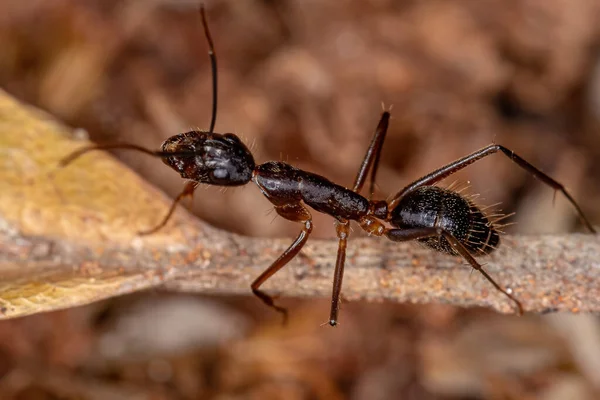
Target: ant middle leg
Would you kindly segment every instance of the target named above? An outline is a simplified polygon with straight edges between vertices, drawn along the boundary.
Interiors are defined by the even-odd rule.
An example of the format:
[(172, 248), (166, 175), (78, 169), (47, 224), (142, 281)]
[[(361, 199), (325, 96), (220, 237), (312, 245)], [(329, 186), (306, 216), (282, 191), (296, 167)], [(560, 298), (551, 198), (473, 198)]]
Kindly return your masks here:
[[(386, 110), (381, 117), (355, 180), (353, 187), (353, 192), (360, 193), (368, 176), (370, 181), (369, 192), (369, 199), (373, 194), (376, 174), (383, 144), (387, 131), (389, 123), (390, 113)], [(336, 228), (336, 232), (338, 239), (338, 249), (334, 274), (334, 279), (332, 289), (332, 296), (330, 314), (329, 325), (336, 326), (338, 317), (339, 305), (345, 264), (347, 241), (349, 234), (349, 221), (340, 219), (337, 224)]]
[(292, 260), (300, 251), (307, 241), (312, 231), (312, 218), (309, 211), (299, 202), (275, 207), (276, 212), (281, 216), (286, 219), (297, 222), (302, 222), (304, 225), (301, 232), (290, 246), (262, 273), (254, 280), (251, 286), (254, 295), (258, 297), (267, 305), (283, 315), (283, 324), (287, 323), (288, 314), (287, 309), (276, 305), (272, 296), (259, 289), (267, 280)]
[(390, 115), (389, 111), (384, 111), (381, 117), (361, 165), (353, 186), (353, 191), (360, 194), (368, 175), (369, 179), (369, 200), (373, 196), (375, 181), (382, 149), (389, 123)]
[(152, 234), (156, 232), (165, 226), (173, 214), (175, 210), (177, 205), (186, 197), (192, 197), (195, 190), (198, 187), (199, 183), (195, 181), (188, 181), (184, 187), (182, 191), (173, 201), (167, 213), (160, 223), (154, 227), (150, 229), (137, 232), (140, 236)]
[(579, 206), (574, 199), (562, 184), (552, 178), (506, 147), (496, 144), (492, 144), (470, 154), (460, 159), (446, 165), (438, 169), (410, 184), (397, 193), (389, 203), (389, 209), (391, 210), (405, 194), (419, 187), (424, 186), (431, 185), (451, 175), (477, 161), (483, 158), (498, 152), (503, 154), (533, 176), (554, 189), (563, 193), (563, 194), (573, 206), (582, 222), (590, 232), (596, 233), (596, 231), (588, 220)]
[(475, 259), (464, 245), (450, 233), (440, 228), (432, 227), (425, 227), (421, 228), (399, 229), (386, 229), (385, 236), (392, 241), (399, 242), (409, 241), (434, 237), (443, 238), (449, 242), (458, 255), (462, 256), (471, 266), (471, 267), (479, 272), (499, 291), (509, 298), (516, 305), (518, 314), (523, 315), (523, 307), (520, 301), (510, 293), (499, 285), (483, 268)]
[(347, 220), (337, 221), (336, 232), (338, 239), (338, 246), (332, 291), (332, 296), (330, 313), (330, 317), (328, 322), (330, 326), (336, 326), (338, 317), (340, 297), (343, 278), (346, 255), (347, 241), (349, 234), (349, 221)]

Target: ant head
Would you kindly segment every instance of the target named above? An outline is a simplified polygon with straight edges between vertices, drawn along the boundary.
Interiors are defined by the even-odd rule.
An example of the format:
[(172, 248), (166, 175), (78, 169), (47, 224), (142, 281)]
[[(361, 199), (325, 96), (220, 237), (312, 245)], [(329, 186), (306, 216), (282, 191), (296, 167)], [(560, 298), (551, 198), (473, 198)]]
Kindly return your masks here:
[(191, 131), (170, 137), (163, 143), (160, 155), (165, 163), (178, 172), (184, 178), (203, 183), (224, 186), (232, 186), (243, 185), (250, 182), (255, 165), (252, 154), (236, 135), (230, 133), (222, 134), (198, 131)]

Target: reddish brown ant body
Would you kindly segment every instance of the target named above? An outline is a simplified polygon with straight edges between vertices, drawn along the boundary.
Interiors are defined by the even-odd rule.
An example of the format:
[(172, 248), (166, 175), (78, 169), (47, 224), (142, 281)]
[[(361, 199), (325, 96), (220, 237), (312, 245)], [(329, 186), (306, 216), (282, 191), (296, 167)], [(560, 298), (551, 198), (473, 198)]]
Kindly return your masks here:
[[(158, 152), (127, 143), (90, 146), (75, 152), (62, 160), (61, 165), (65, 166), (91, 150), (120, 148), (138, 151), (160, 158), (188, 181), (161, 223), (143, 234), (152, 233), (164, 226), (178, 203), (183, 197), (191, 195), (200, 183), (222, 186), (241, 186), (253, 181), (282, 218), (302, 224), (301, 232), (287, 250), (276, 259), (251, 285), (253, 293), (269, 306), (287, 316), (287, 310), (275, 304), (273, 298), (260, 289), (261, 285), (297, 255), (307, 241), (312, 231), (312, 218), (308, 207), (334, 217), (337, 222), (336, 231), (339, 243), (334, 275), (331, 309), (328, 324), (335, 326), (338, 320), (338, 305), (341, 291), (350, 221), (355, 221), (371, 235), (382, 236), (397, 242), (417, 240), (435, 250), (462, 257), (497, 289), (514, 302), (520, 315), (524, 311), (521, 303), (508, 291), (504, 289), (483, 269), (473, 256), (489, 254), (499, 243), (499, 233), (493, 221), (471, 201), (455, 191), (434, 186), (438, 182), (480, 159), (498, 152), (505, 155), (519, 166), (554, 189), (562, 192), (573, 205), (587, 229), (596, 232), (575, 201), (562, 185), (507, 148), (496, 144), (488, 146), (436, 170), (410, 184), (396, 194), (389, 202), (372, 200), (376, 175), (390, 116), (389, 111), (383, 113), (351, 190), (339, 185), (319, 175), (299, 169), (287, 163), (270, 161), (257, 165), (250, 151), (234, 133), (220, 134), (214, 132), (217, 109), (217, 69), (215, 52), (203, 9), (201, 9), (202, 22), (209, 47), (213, 81), (213, 103), (211, 124), (208, 131), (192, 131), (176, 135), (166, 140)], [(367, 179), (369, 180), (369, 198), (364, 197), (360, 193)]]

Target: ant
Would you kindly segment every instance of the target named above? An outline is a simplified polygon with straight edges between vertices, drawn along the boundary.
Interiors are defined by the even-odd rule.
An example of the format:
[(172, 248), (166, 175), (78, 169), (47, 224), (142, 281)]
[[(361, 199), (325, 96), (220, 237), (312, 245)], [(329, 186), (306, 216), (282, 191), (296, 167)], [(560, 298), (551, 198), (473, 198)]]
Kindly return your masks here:
[[(442, 167), (416, 180), (398, 192), (390, 201), (372, 200), (377, 171), (390, 117), (389, 111), (383, 112), (351, 190), (332, 182), (322, 176), (299, 169), (285, 162), (270, 161), (257, 165), (250, 151), (234, 133), (219, 134), (214, 132), (217, 110), (217, 60), (204, 9), (201, 5), (200, 12), (205, 36), (208, 43), (212, 74), (212, 116), (209, 130), (181, 133), (166, 139), (159, 151), (153, 151), (134, 144), (124, 143), (88, 146), (72, 153), (59, 163), (62, 168), (89, 151), (103, 149), (129, 149), (157, 157), (187, 180), (183, 190), (174, 200), (167, 214), (157, 226), (139, 234), (151, 234), (163, 227), (171, 217), (178, 203), (184, 198), (191, 196), (200, 183), (221, 186), (239, 186), (253, 182), (273, 205), (277, 214), (286, 219), (301, 224), (301, 231), (293, 242), (250, 286), (255, 296), (287, 318), (287, 310), (275, 304), (274, 298), (260, 289), (266, 281), (298, 255), (310, 236), (313, 226), (311, 214), (308, 207), (336, 218), (336, 232), (339, 243), (335, 267), (329, 323), (332, 327), (337, 324), (350, 221), (356, 221), (369, 235), (382, 236), (392, 241), (401, 242), (416, 240), (437, 251), (461, 257), (466, 261), (499, 291), (513, 301), (519, 315), (523, 314), (523, 306), (510, 289), (505, 289), (486, 272), (473, 256), (490, 254), (500, 243), (499, 226), (469, 199), (452, 189), (435, 186), (436, 183), (479, 160), (495, 153), (500, 153), (556, 191), (562, 192), (574, 207), (584, 225), (591, 232), (596, 232), (576, 202), (561, 184), (506, 147), (496, 144), (490, 145)], [(369, 197), (363, 197), (360, 193), (368, 178), (369, 184)]]

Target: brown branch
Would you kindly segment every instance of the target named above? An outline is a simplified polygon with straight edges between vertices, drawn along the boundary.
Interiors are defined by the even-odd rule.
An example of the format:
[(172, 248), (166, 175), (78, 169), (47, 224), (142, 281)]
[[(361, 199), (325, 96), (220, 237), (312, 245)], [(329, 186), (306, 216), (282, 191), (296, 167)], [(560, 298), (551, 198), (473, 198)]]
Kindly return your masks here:
[[(249, 283), (282, 252), (292, 239), (269, 240), (242, 237), (212, 228), (179, 209), (173, 222), (155, 235), (140, 238), (135, 232), (146, 226), (152, 226), (168, 208), (169, 200), (106, 154), (91, 155), (62, 170), (55, 170), (60, 159), (83, 144), (70, 139), (68, 130), (0, 93), (0, 148), (6, 168), (0, 170), (0, 290), (1, 316), (7, 318), (82, 304), (151, 287), (163, 287), (169, 290), (234, 294), (250, 294)], [(466, 306), (486, 306), (505, 312), (513, 312), (511, 303), (458, 259), (431, 251), (413, 243), (399, 244), (376, 238), (351, 238), (343, 294), (346, 299), (392, 300), (399, 302), (440, 302)], [(486, 270), (500, 283), (511, 287), (528, 312), (559, 310), (600, 312), (600, 237), (592, 235), (566, 234), (558, 236), (505, 237), (503, 246), (487, 260)], [(307, 256), (298, 258), (265, 285), (265, 289), (281, 293), (283, 297), (329, 297), (337, 242), (311, 240), (303, 253)]]
[[(0, 289), (7, 317), (86, 303), (90, 301), (161, 285), (170, 290), (193, 292), (231, 294), (250, 294), (249, 284), (285, 247), (290, 240), (255, 239), (235, 236), (197, 223), (202, 232), (211, 231), (210, 236), (196, 236), (180, 243), (176, 251), (158, 247), (133, 248), (107, 247), (99, 253), (87, 247), (66, 242), (16, 236), (2, 238), (0, 262), (4, 271), (3, 282), (11, 281)], [(374, 238), (363, 238), (351, 241), (343, 294), (346, 299), (386, 300), (421, 303), (439, 302), (465, 306), (485, 306), (504, 312), (513, 312), (511, 303), (494, 289), (478, 274), (455, 258), (437, 253), (413, 244), (397, 244)], [(529, 312), (564, 311), (600, 312), (600, 241), (592, 235), (571, 234), (554, 236), (507, 237), (506, 242), (511, 242), (489, 259), (486, 269), (503, 284), (510, 286)], [(328, 297), (331, 292), (332, 270), (335, 259), (336, 241), (313, 240), (307, 247), (305, 255), (272, 278), (265, 287), (288, 297)], [(36, 279), (22, 276), (22, 271), (36, 269)]]

